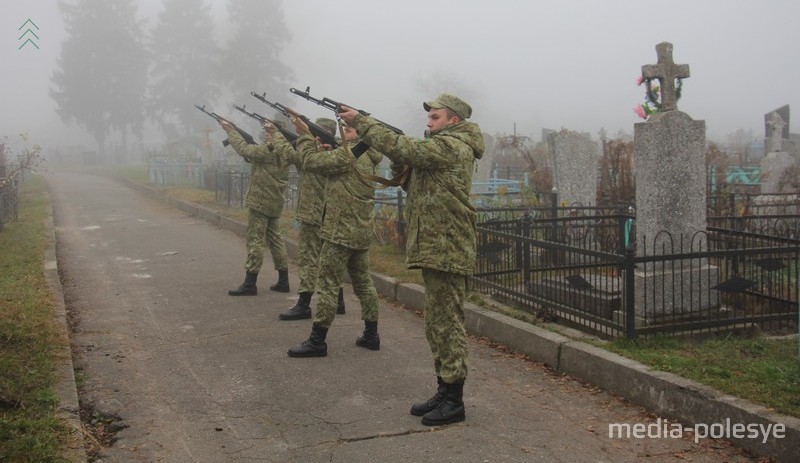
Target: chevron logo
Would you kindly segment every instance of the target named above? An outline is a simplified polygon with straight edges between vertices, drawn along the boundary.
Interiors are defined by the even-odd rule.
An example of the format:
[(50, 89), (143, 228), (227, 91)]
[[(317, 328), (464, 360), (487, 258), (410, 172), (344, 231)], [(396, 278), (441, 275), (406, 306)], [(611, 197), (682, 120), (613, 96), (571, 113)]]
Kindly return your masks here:
[(29, 18), (17, 29), (20, 31), (28, 25), (29, 25), (27, 29), (18, 37), (18, 41), (25, 39), (22, 43), (18, 48), (19, 51), (29, 43), (37, 49), (40, 49), (36, 42), (39, 38), (32, 28), (32, 27), (39, 31), (39, 27)]

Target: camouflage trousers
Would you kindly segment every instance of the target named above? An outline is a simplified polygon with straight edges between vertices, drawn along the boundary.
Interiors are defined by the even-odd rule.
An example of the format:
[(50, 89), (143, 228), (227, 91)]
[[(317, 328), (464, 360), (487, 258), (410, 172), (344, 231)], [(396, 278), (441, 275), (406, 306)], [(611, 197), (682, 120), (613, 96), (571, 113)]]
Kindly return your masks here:
[(466, 276), (430, 269), (422, 268), (422, 274), (426, 291), (425, 316), (425, 332), (433, 356), (436, 375), (441, 377), (446, 383), (463, 382), (467, 375), (467, 357), (468, 357), (463, 307), (466, 295)]
[(359, 300), (361, 307), (361, 319), (367, 321), (377, 321), (379, 315), (377, 292), (370, 274), (368, 250), (354, 250), (324, 240), (320, 254), (319, 271), (317, 281), (317, 292), (319, 297), (316, 308), (314, 322), (325, 327), (330, 327), (335, 317), (338, 301), (338, 294), (346, 269), (352, 283), (353, 289)]
[(320, 226), (300, 222), (299, 237), (299, 271), (300, 283), (298, 292), (314, 292), (316, 288), (319, 260), (319, 255), (323, 242), (320, 236)]
[(288, 269), (288, 259), (284, 241), (279, 230), (279, 217), (269, 217), (250, 208), (246, 233), (246, 246), (247, 258), (245, 264), (245, 271), (252, 273), (258, 273), (262, 267), (265, 247), (269, 247), (272, 257), (274, 266), (276, 270), (284, 270)]

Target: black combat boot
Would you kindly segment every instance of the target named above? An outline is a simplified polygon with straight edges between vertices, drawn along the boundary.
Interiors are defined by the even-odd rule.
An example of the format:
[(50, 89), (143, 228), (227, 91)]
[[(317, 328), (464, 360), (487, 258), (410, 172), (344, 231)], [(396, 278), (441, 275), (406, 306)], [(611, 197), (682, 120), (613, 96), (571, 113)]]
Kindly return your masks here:
[(338, 302), (336, 314), (345, 314), (345, 305), (343, 292), (343, 288), (341, 287), (340, 287), (338, 295)]
[(270, 286), (270, 290), (279, 292), (283, 292), (287, 293), (290, 292), (288, 273), (288, 268), (283, 270), (278, 270), (279, 276), (278, 281), (274, 285)]
[(433, 410), (424, 414), (421, 421), (423, 425), (430, 426), (443, 425), (460, 422), (465, 420), (465, 410), (463, 400), (463, 382), (446, 384), (447, 390), (440, 404)]
[(447, 385), (440, 376), (437, 376), (438, 389), (436, 394), (427, 401), (413, 404), (411, 410), (411, 414), (415, 416), (421, 416), (437, 408), (443, 399), (447, 390)]
[(287, 354), (291, 357), (323, 357), (327, 356), (327, 345), (325, 341), (328, 330), (329, 329), (315, 323), (312, 326), (312, 330), (308, 339), (300, 344), (289, 349)]
[(380, 350), (380, 339), (377, 330), (378, 321), (368, 321), (364, 321), (365, 328), (362, 336), (356, 339), (355, 344), (360, 347), (366, 348), (370, 350)]
[(246, 272), (246, 276), (243, 284), (238, 287), (237, 289), (228, 291), (228, 294), (232, 296), (251, 296), (257, 295), (257, 288), (256, 284), (258, 273)]
[(279, 320), (293, 320), (310, 319), (312, 315), (310, 304), (313, 292), (302, 292), (298, 294), (298, 301), (295, 306), (279, 315)]

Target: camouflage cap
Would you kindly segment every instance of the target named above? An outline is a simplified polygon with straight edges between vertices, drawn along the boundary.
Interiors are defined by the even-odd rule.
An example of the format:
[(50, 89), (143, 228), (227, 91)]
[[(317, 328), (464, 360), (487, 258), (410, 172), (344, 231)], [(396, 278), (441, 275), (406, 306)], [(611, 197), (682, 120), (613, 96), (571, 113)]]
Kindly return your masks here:
[(435, 100), (423, 103), (424, 111), (429, 111), (432, 109), (448, 108), (457, 114), (463, 121), (471, 117), (472, 109), (468, 103), (453, 95), (443, 93), (436, 98)]
[(316, 124), (323, 128), (327, 130), (332, 134), (336, 134), (337, 125), (336, 121), (328, 118), (317, 118), (315, 121)]

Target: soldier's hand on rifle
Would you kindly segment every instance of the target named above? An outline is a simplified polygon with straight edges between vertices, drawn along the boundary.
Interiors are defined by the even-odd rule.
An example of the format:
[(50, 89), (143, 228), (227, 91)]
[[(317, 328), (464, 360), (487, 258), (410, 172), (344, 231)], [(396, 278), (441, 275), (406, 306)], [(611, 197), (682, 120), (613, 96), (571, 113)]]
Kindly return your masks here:
[(345, 121), (348, 125), (352, 126), (352, 123), (357, 114), (359, 114), (356, 110), (343, 105), (339, 108), (339, 112), (336, 114)]
[(299, 135), (307, 134), (311, 133), (309, 128), (307, 124), (303, 120), (300, 116), (300, 114), (290, 109), (287, 110), (290, 114), (290, 118), (291, 122), (295, 125), (296, 131)]
[(233, 128), (232, 124), (226, 120), (221, 118), (219, 120), (219, 124), (226, 132), (232, 130)]
[(265, 120), (262, 125), (265, 131), (265, 134), (269, 137), (271, 137), (277, 131), (277, 127), (269, 121)]

